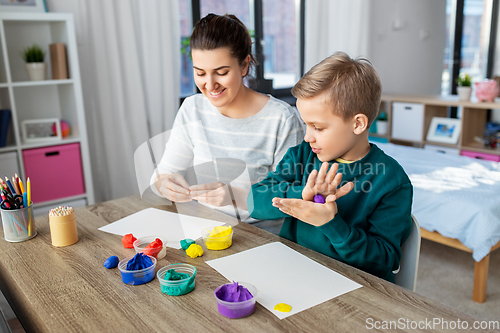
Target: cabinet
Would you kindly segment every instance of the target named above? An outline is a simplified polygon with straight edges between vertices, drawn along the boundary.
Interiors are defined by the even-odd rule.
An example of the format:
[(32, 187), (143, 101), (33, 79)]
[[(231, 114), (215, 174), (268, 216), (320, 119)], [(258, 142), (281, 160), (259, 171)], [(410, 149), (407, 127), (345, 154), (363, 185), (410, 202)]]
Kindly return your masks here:
[[(36, 177), (44, 177), (44, 184), (62, 182), (57, 186), (64, 186), (68, 181), (59, 181), (62, 174), (68, 179), (78, 179), (80, 187), (74, 191), (50, 191), (50, 195), (40, 194), (43, 189), (36, 186), (48, 186), (32, 181), (32, 192), (39, 191), (38, 200), (33, 199), (34, 207), (38, 211), (46, 213), (53, 206), (69, 204), (74, 202), (94, 204), (94, 197), (86, 127), (74, 24), (72, 14), (60, 13), (0, 13), (0, 109), (11, 109), (11, 118), (6, 146), (0, 148), (0, 155), (17, 156), (18, 173), (24, 180), (37, 170), (44, 172)], [(28, 142), (23, 140), (21, 123), (25, 120), (49, 119), (50, 118), (64, 119), (70, 126), (70, 134), (59, 140)], [(20, 52), (35, 43), (46, 51), (45, 60), (47, 67), (47, 79), (40, 81), (29, 81)], [(51, 70), (49, 44), (62, 43), (66, 45), (69, 78), (57, 80), (51, 78)], [(31, 158), (31, 152), (52, 151), (66, 151), (67, 147), (71, 147), (72, 156), (57, 159), (41, 158)], [(4, 170), (0, 170), (1, 177), (5, 174)], [(9, 177), (13, 176), (9, 170)]]
[[(484, 154), (500, 156), (500, 149), (487, 147), (481, 143), (476, 139), (484, 137), (484, 133), (487, 121), (487, 113), (488, 109), (500, 109), (500, 104), (497, 99), (494, 103), (472, 101), (459, 101), (457, 96), (427, 96), (405, 95), (387, 95), (383, 94), (381, 101), (381, 109), (387, 113), (389, 125), (387, 135), (370, 134), (372, 138), (384, 139), (392, 143), (424, 148), (423, 147), (429, 145), (458, 149), (462, 155), (472, 156), (471, 152), (477, 153), (476, 158), (484, 158)], [(426, 141), (425, 139), (433, 117), (447, 117), (449, 107), (457, 107), (459, 110), (461, 126), (461, 133), (457, 144), (450, 144)], [(410, 117), (406, 119), (399, 116), (394, 117), (394, 105), (399, 105), (399, 103), (416, 104), (421, 105), (423, 112), (418, 118)], [(418, 140), (400, 139), (398, 135), (400, 131), (394, 128), (397, 124), (398, 125), (402, 122), (407, 126), (418, 128), (421, 132)], [(396, 137), (392, 134), (396, 133)]]

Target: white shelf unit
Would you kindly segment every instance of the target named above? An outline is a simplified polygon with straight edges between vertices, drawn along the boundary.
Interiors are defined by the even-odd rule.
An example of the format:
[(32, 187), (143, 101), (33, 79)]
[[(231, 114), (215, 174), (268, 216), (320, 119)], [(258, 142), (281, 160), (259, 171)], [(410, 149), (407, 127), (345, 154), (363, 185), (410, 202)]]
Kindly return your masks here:
[[(77, 199), (80, 205), (84, 198), (86, 205), (95, 203), (93, 187), (83, 101), (76, 38), (72, 14), (62, 13), (0, 13), (0, 109), (11, 109), (11, 118), (6, 147), (0, 147), (0, 159), (2, 153), (17, 152), (19, 175), (24, 179), (30, 176), (25, 174), (25, 162), (23, 158), (23, 150), (78, 143), (80, 150), (84, 188), (84, 193), (74, 196), (68, 196), (40, 202), (34, 202), (34, 208), (40, 211), (58, 205), (70, 204)], [(29, 143), (23, 142), (21, 124), (23, 120), (53, 118), (64, 119), (69, 123), (71, 130), (70, 135), (59, 141)], [(29, 81), (24, 65), (24, 61), (20, 56), (21, 50), (36, 43), (46, 52), (45, 61), (47, 65), (47, 79), (42, 81)], [(69, 79), (55, 80), (51, 79), (51, 69), (49, 47), (53, 43), (64, 43), (66, 47), (69, 75)]]

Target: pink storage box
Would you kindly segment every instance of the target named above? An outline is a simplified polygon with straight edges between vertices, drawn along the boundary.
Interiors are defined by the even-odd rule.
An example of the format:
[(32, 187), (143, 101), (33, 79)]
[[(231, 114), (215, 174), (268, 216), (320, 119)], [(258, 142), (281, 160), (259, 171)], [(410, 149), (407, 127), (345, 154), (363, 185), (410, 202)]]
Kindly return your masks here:
[(30, 177), (32, 196), (32, 202), (37, 203), (85, 193), (79, 143), (31, 149), (23, 150), (24, 165), (26, 178)]
[(499, 155), (495, 155), (477, 152), (463, 150), (462, 152), (461, 150), (461, 155), (466, 156), (473, 158), (491, 161), (500, 162), (500, 157)]

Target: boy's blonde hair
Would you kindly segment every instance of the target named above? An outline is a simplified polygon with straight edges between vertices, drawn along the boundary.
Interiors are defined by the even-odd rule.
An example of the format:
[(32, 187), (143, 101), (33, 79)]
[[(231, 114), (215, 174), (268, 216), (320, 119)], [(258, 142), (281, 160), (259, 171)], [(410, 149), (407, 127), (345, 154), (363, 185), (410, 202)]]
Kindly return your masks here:
[(361, 58), (353, 59), (343, 52), (336, 52), (313, 67), (296, 83), (292, 90), (292, 95), (297, 98), (312, 98), (324, 93), (332, 104), (332, 111), (339, 116), (345, 121), (360, 113), (365, 114), (368, 118), (368, 126), (374, 121), (378, 114), (380, 107), (382, 89), (380, 79), (375, 69), (367, 59)]

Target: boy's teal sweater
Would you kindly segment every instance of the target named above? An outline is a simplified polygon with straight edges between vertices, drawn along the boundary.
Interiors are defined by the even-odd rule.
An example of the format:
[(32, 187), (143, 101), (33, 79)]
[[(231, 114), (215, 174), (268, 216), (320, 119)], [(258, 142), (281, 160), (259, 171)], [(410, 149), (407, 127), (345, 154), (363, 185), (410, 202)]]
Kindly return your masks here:
[(275, 172), (270, 172), (264, 180), (253, 185), (247, 200), (249, 212), (254, 219), (277, 219), (285, 217), (280, 236), (392, 282), (394, 278), (392, 271), (398, 269), (401, 256), (401, 246), (409, 236), (412, 227), (411, 208), (413, 192), (411, 182), (399, 163), (387, 155), (375, 145), (371, 146), (369, 153), (361, 160), (348, 164), (339, 163), (339, 172), (343, 174), (342, 183), (352, 181), (355, 185), (352, 191), (337, 200), (338, 212), (332, 220), (319, 227), (308, 224), (281, 212), (278, 208), (272, 206), (272, 197), (302, 199), (302, 191), (312, 170), (319, 170), (322, 163), (312, 151), (309, 144), (303, 141), (300, 145), (290, 148), (278, 165)]

